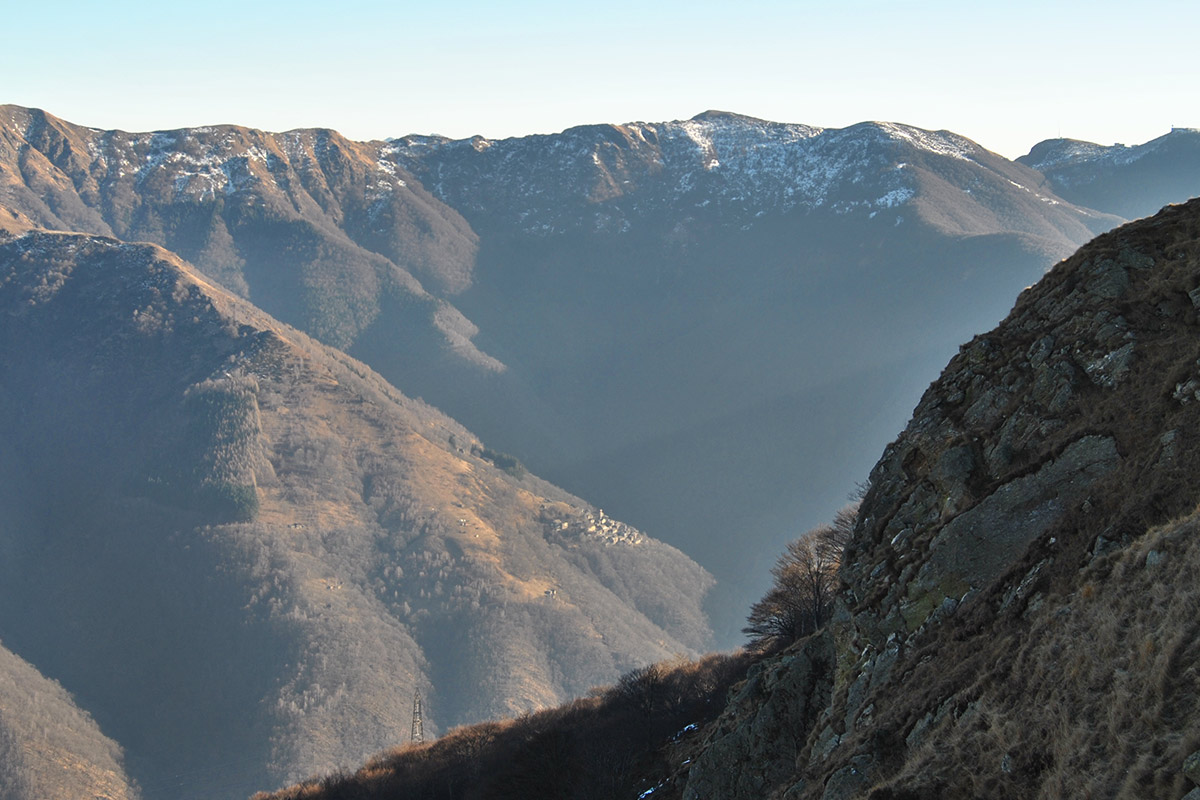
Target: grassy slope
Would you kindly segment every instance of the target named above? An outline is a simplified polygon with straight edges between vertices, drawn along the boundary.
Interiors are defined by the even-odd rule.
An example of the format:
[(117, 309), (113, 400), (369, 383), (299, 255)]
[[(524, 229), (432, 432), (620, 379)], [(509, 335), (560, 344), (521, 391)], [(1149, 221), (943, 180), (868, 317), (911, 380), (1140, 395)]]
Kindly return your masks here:
[(407, 734), (413, 690), (424, 693), (431, 733), (465, 721), (552, 705), (643, 663), (702, 646), (708, 634), (699, 602), (711, 579), (678, 551), (644, 537), (610, 540), (577, 526), (553, 532), (554, 519), (583, 520), (585, 503), (531, 476), (507, 475), (465, 429), (420, 402), (405, 398), (362, 365), (273, 320), (162, 250), (82, 236), (37, 233), (0, 245), (1, 402), (4, 437), (30, 489), (19, 498), (0, 598), (6, 644), (70, 688), (122, 746), (148, 797), (181, 797), (242, 792), (363, 758)]

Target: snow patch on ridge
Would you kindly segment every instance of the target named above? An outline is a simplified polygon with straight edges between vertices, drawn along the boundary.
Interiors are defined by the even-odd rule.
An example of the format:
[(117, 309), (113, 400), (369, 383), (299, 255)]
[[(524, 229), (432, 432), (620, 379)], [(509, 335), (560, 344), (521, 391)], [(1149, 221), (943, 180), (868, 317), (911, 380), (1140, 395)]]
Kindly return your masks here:
[(962, 160), (974, 161), (976, 146), (965, 138), (946, 132), (933, 132), (901, 124), (886, 122), (876, 122), (875, 125), (891, 138), (906, 142), (919, 149), (932, 153)]
[(708, 214), (732, 214), (747, 220), (802, 210), (829, 209), (837, 213), (895, 207), (914, 198), (917, 176), (901, 168), (889, 141), (960, 159), (972, 160), (976, 146), (960, 137), (887, 123), (871, 123), (840, 130), (769, 122), (712, 111), (686, 121), (583, 126), (557, 134), (498, 140), (449, 140), (441, 137), (411, 136), (389, 140), (379, 147), (379, 159), (392, 161), (419, 176), (428, 190), (459, 211), (485, 213), (504, 208), (511, 223), (533, 235), (554, 235), (583, 225), (593, 230), (630, 230), (641, 216), (666, 208), (689, 206)]
[[(140, 191), (152, 186), (166, 187), (176, 202), (202, 202), (220, 195), (232, 195), (253, 190), (260, 185), (278, 183), (286, 189), (290, 171), (323, 170), (323, 158), (338, 145), (330, 142), (328, 132), (303, 130), (274, 134), (224, 126), (146, 133), (129, 133), (121, 131), (98, 131), (86, 141), (87, 152), (107, 182), (132, 179)], [(376, 161), (365, 188), (372, 218), (382, 212), (386, 200), (408, 184), (399, 175), (395, 161), (381, 156)]]

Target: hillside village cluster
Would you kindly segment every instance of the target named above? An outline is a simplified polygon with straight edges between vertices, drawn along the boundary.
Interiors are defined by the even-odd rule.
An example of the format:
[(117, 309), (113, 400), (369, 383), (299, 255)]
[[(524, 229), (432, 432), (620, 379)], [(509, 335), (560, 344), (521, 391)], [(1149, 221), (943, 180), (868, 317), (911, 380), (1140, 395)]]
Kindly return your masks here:
[(636, 545), (643, 543), (644, 536), (640, 531), (627, 524), (609, 517), (600, 509), (585, 509), (574, 515), (557, 513), (562, 507), (561, 506), (542, 506), (542, 519), (549, 529), (565, 540), (578, 540), (591, 539), (598, 540), (607, 545), (623, 544)]

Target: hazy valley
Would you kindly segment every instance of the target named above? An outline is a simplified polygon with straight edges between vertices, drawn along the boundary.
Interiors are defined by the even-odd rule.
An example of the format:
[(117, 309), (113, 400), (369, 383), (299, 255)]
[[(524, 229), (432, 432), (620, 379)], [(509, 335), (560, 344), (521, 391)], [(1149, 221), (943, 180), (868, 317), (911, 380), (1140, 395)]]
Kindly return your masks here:
[[(823, 627), (750, 655), (750, 668), (726, 691), (708, 663), (663, 666), (631, 675), (605, 694), (526, 718), (462, 729), (429, 746), (398, 748), (372, 759), (363, 768), (256, 797), (269, 800), (443, 796), (459, 798), (560, 797), (908, 799), (916, 798), (1038, 797), (1193, 798), (1200, 794), (1200, 730), (1194, 722), (1200, 693), (1200, 597), (1190, 576), (1198, 562), (1195, 448), (1198, 378), (1196, 282), (1200, 281), (1200, 199), (1098, 237), (1020, 296), (1012, 312), (998, 327), (967, 342), (919, 402), (908, 426), (877, 463), (840, 562), (830, 620)], [(636, 726), (649, 734), (636, 744), (612, 730)], [(604, 761), (614, 765), (600, 782), (588, 768)], [(482, 767), (476, 779), (454, 779)]]
[[(957, 135), (880, 122), (829, 130), (709, 112), (684, 122), (579, 127), (554, 136), (461, 141), (415, 136), (361, 144), (324, 129), (273, 134), (230, 126), (141, 134), (81, 128), (34, 109), (0, 106), (0, 662), (0, 753), (8, 753), (13, 797), (133, 796), (234, 797), (362, 760), (409, 737), (414, 693), (422, 693), (429, 738), (456, 725), (557, 705), (644, 665), (732, 644), (782, 545), (840, 508), (958, 345), (1003, 318), (1020, 290), (1097, 233), (1195, 192), (1199, 133), (1183, 130), (1133, 149), (1054, 140), (1012, 163)], [(1076, 591), (1098, 533), (1123, 548), (1089, 584), (1126, 576), (1145, 530), (1189, 509), (1185, 470), (1152, 448), (1186, 452), (1186, 425), (1118, 435), (1120, 409), (1156, 396), (1140, 376), (1155, 326), (1187, 325), (1190, 271), (1159, 279), (1143, 262), (1192, 264), (1183, 211), (1153, 230), (1058, 268), (1051, 278), (1115, 262), (1099, 279), (1055, 278), (1103, 302), (1076, 333), (1077, 302), (1042, 316), (1066, 327), (1024, 380), (984, 366), (926, 394), (913, 424), (934, 426), (927, 445), (892, 445), (871, 480), (834, 627), (792, 655), (754, 667), (810, 698), (786, 753), (738, 727), (775, 701), (752, 680), (695, 749), (694, 776), (670, 784), (686, 796), (822, 796), (783, 763), (806, 752), (822, 786), (861, 755), (894, 791), (935, 791), (900, 769), (917, 758), (877, 737), (908, 736), (918, 708), (888, 700), (896, 658), (918, 671), (923, 655), (988, 631), (1043, 630), (1058, 596)], [(931, 542), (941, 528), (1078, 446), (1110, 436), (1118, 458), (1096, 443), (1105, 480), (1153, 485), (1143, 496), (1063, 492), (1053, 519), (993, 558), (984, 574), (942, 575), (966, 556)], [(674, 667), (675, 713), (717, 716), (745, 661)], [(981, 691), (966, 678), (930, 683), (925, 727), (951, 735)], [(626, 684), (575, 709), (607, 731), (643, 697)], [(769, 764), (770, 785), (726, 786), (712, 773), (729, 753)], [(1035, 362), (1029, 315), (1003, 357)], [(662, 769), (622, 761), (620, 790)], [(1048, 537), (1070, 543), (1066, 557), (1028, 561)], [(925, 622), (946, 600), (969, 611), (944, 625)], [(651, 734), (663, 738), (676, 717), (634, 716)], [(953, 362), (999, 358), (979, 339)], [(1086, 495), (1097, 516), (1067, 537)], [(957, 402), (950, 432), (930, 408)], [(869, 694), (886, 725), (860, 721)], [(1191, 650), (1179, 642), (1168, 657), (1188, 668)], [(817, 667), (787, 678), (789, 657)], [(1184, 386), (1183, 358), (1164, 371)], [(930, 765), (954, 748), (928, 744)], [(566, 733), (561, 767), (575, 763)], [(1022, 417), (1023, 391), (1040, 404)]]
[(412, 137), (362, 145), (323, 130), (270, 134), (227, 126), (153, 134), (93, 131), (35, 112), (9, 110), (6, 205), (26, 223), (161, 243), (280, 319), (360, 358), (405, 392), (425, 398), (540, 474), (692, 554), (721, 581), (710, 607), (720, 642), (733, 642), (744, 608), (760, 592), (771, 557), (795, 530), (827, 518), (869, 469), (875, 450), (898, 430), (923, 387), (962, 339), (1003, 317), (1011, 298), (1053, 262), (1120, 218), (1072, 206), (1055, 195), (1043, 176), (954, 135), (874, 122), (834, 131), (710, 112), (687, 122), (575, 128), (560, 135), (491, 142)]

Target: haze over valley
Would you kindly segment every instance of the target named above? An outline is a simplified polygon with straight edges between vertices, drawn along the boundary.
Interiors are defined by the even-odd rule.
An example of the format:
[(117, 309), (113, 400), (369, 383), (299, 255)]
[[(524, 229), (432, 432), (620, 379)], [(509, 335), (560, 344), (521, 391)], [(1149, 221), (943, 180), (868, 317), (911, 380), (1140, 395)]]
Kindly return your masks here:
[[(1006, 318), (1020, 292), (1097, 235), (1195, 194), (1200, 182), (1200, 132), (1182, 127), (1134, 147), (1049, 139), (1013, 162), (956, 133), (881, 121), (828, 129), (709, 110), (687, 120), (582, 125), (556, 134), (497, 139), (411, 135), (361, 142), (322, 127), (275, 133), (230, 124), (142, 133), (84, 127), (35, 108), (0, 106), (0, 748), (7, 797), (239, 797), (352, 765), (411, 738), (418, 692), (428, 740), (462, 725), (544, 710), (597, 690), (575, 710), (632, 709), (630, 673), (673, 660), (676, 680), (705, 688), (677, 707), (715, 720), (750, 656), (683, 668), (684, 659), (742, 644), (747, 612), (769, 587), (778, 553), (870, 485), (842, 587), (856, 617), (793, 655), (850, 669), (849, 641), (876, 648), (853, 664), (879, 698), (891, 634), (935, 637), (942, 602), (993, 596), (1026, 551), (1005, 551), (981, 570), (938, 583), (961, 555), (933, 526), (988, 505), (991, 494), (1053, 462), (1089, 476), (1118, 468), (1092, 423), (1120, 441), (1121, 464), (1142, 463), (1166, 429), (1123, 440), (1078, 399), (1124, 384), (1123, 344), (1134, 306), (1089, 307), (1091, 351), (1046, 357), (1075, 407), (1038, 382), (1029, 419), (1003, 428), (1024, 386), (942, 377), (983, 404), (943, 420), (927, 388), (945, 364), (993, 358), (975, 336)], [(858, 716), (867, 695), (844, 676), (804, 684), (812, 725), (828, 700), (841, 716), (821, 743), (823, 781), (869, 749)], [(945, 442), (889, 446), (915, 408), (928, 424), (978, 426), (970, 470), (945, 455)], [(1142, 513), (1102, 506), (1124, 542), (1186, 510), (1186, 488), (1165, 485)], [(1110, 249), (1069, 263), (1118, 263), (1122, 273), (1078, 280), (1107, 303), (1149, 272), (1112, 235)], [(729, 750), (773, 763), (772, 792), (794, 787), (789, 759), (734, 731), (751, 713), (745, 686)], [(755, 789), (721, 782), (717, 748), (700, 754), (688, 796), (754, 796)], [(1161, 262), (1191, 251), (1184, 217), (1168, 215), (1175, 247), (1138, 233), (1136, 252)], [(1161, 297), (1164, 318), (1186, 323), (1189, 272)], [(932, 791), (875, 748), (875, 777)], [(1045, 567), (1057, 590), (1075, 590), (1065, 567)], [(940, 698), (963, 706), (970, 692), (957, 683)], [(950, 497), (936, 509), (910, 481)], [(929, 719), (944, 734), (962, 715)], [(882, 536), (916, 566), (889, 558)], [(902, 443), (929, 435), (914, 421)], [(1062, 492), (1072, 515), (1085, 496)]]

